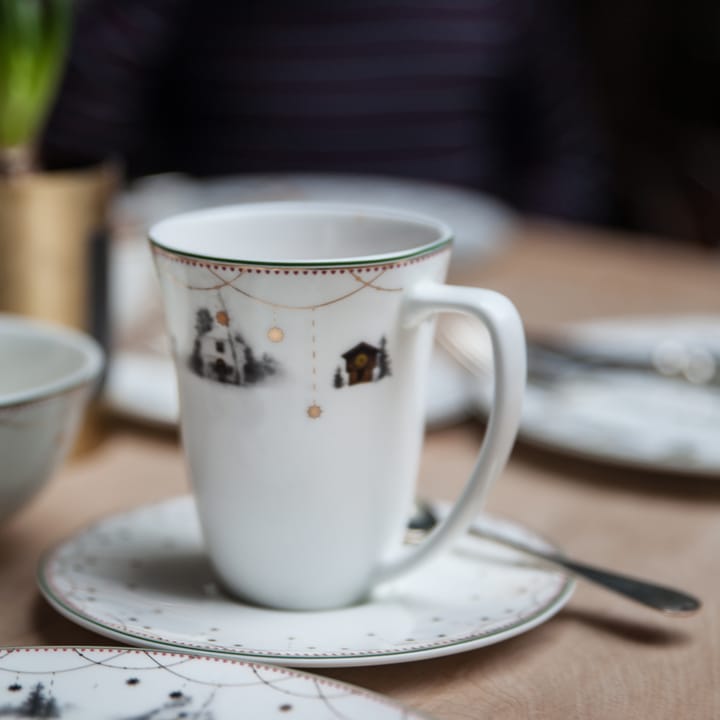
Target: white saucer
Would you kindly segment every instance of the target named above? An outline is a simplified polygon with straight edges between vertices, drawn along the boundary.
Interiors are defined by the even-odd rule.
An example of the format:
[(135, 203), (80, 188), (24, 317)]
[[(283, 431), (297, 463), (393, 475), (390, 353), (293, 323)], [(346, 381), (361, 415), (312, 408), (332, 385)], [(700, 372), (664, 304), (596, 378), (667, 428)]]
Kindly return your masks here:
[(336, 681), (275, 666), (166, 652), (122, 648), (32, 647), (0, 650), (0, 715), (14, 717), (71, 717), (75, 720), (131, 720), (173, 718), (202, 718), (216, 720), (234, 720), (240, 716), (260, 720), (290, 717), (296, 720), (364, 720), (371, 717), (380, 720), (429, 719), (427, 715), (417, 713), (382, 696)]
[[(415, 572), (378, 588), (367, 603), (332, 611), (298, 613), (269, 610), (233, 601), (219, 591), (204, 553), (192, 498), (187, 495), (106, 519), (59, 545), (45, 556), (37, 572), (42, 593), (61, 614), (96, 633), (130, 644), (296, 666), (337, 667), (397, 663), (458, 653), (496, 643), (529, 630), (556, 614), (570, 597), (574, 583), (563, 573), (539, 568), (514, 551), (468, 535), (454, 549)], [(541, 539), (522, 528), (493, 518), (488, 520), (527, 542), (545, 545)]]

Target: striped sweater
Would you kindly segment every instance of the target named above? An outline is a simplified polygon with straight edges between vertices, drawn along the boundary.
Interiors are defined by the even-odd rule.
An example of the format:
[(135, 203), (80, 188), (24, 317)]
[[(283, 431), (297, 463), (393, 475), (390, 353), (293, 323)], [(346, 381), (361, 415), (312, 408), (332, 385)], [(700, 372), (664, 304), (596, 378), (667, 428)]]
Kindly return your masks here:
[(69, 66), (42, 145), (48, 166), (68, 165), (114, 156), (122, 158), (131, 177), (170, 170), (201, 176), (262, 172), (299, 171), (373, 173), (435, 180), (472, 187), (494, 194), (525, 211), (588, 220), (601, 220), (605, 209), (603, 164), (597, 125), (589, 108), (590, 95), (579, 57), (575, 28), (550, 0), (163, 0), (85, 0), (79, 4)]

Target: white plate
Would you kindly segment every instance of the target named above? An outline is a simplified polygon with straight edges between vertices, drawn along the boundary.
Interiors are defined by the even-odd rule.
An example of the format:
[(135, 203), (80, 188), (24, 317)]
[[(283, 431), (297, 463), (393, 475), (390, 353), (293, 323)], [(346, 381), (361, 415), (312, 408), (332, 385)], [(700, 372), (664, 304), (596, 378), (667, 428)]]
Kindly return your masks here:
[[(488, 256), (506, 247), (514, 216), (502, 205), (488, 197), (472, 190), (419, 181), (370, 176), (291, 175), (251, 175), (209, 180), (195, 180), (179, 175), (161, 175), (145, 179), (121, 196), (114, 212), (116, 239), (113, 245), (111, 265), (111, 288), (112, 326), (116, 341), (104, 389), (104, 401), (110, 409), (132, 419), (173, 427), (179, 417), (174, 373), (166, 347), (161, 307), (152, 261), (145, 237), (148, 225), (177, 212), (225, 204), (279, 200), (339, 201), (403, 208), (436, 216), (448, 222), (456, 232), (453, 262)], [(427, 403), (428, 422), (436, 425), (453, 421), (467, 414), (469, 406), (461, 375), (439, 355), (434, 361)]]
[[(668, 379), (652, 373), (590, 369), (574, 371), (547, 384), (529, 381), (519, 435), (523, 440), (547, 449), (588, 459), (646, 470), (714, 477), (720, 477), (720, 387)], [(720, 358), (720, 316), (628, 317), (581, 323), (567, 327), (562, 334), (563, 339), (576, 348), (606, 356), (609, 360), (645, 360), (665, 353), (686, 354), (689, 358), (701, 350)], [(484, 413), (488, 397), (487, 384), (475, 386), (476, 406)]]
[(365, 720), (369, 718), (396, 720), (428, 718), (379, 695), (336, 681), (274, 666), (183, 654), (124, 648), (34, 647), (0, 650), (0, 717), (51, 717), (78, 720), (166, 720), (184, 718), (211, 720), (234, 720), (240, 717), (258, 720), (288, 717), (298, 720)]
[[(574, 584), (565, 574), (538, 567), (513, 550), (467, 535), (454, 549), (409, 575), (378, 588), (368, 602), (339, 610), (316, 612), (285, 612), (246, 605), (230, 599), (219, 591), (204, 553), (192, 498), (185, 496), (111, 517), (59, 545), (44, 558), (39, 569), (39, 586), (50, 603), (64, 616), (93, 631), (122, 642), (164, 649), (179, 649), (222, 657), (273, 662), (294, 666), (352, 666), (397, 663), (457, 653), (489, 645), (527, 631), (555, 615), (569, 598)], [(538, 537), (518, 526), (492, 519), (489, 522), (528, 542), (545, 545)]]

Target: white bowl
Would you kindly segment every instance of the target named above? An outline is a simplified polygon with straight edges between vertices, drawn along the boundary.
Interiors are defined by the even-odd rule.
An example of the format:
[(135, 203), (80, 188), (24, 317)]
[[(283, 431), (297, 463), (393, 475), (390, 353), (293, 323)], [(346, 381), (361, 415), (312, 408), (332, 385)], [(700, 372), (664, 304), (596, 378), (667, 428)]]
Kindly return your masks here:
[(0, 314), (0, 466), (0, 521), (4, 520), (31, 499), (61, 463), (74, 442), (87, 402), (104, 366), (104, 354), (98, 343), (85, 334), (69, 328), (41, 323), (24, 317)]

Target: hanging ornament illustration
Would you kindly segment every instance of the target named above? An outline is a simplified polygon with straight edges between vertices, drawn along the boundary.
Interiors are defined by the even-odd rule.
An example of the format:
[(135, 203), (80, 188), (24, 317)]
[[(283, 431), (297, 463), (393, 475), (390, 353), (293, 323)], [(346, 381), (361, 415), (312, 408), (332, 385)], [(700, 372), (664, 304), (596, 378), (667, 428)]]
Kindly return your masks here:
[(276, 343), (282, 342), (284, 339), (284, 332), (280, 327), (274, 326), (268, 330), (267, 336), (270, 341)]
[[(266, 341), (275, 345), (289, 341), (286, 331), (278, 317), (278, 312), (311, 313), (310, 328), (311, 377), (309, 383), (309, 403), (305, 407), (305, 415), (315, 421), (324, 415), (318, 388), (318, 370), (317, 313), (345, 301), (362, 292), (398, 293), (403, 287), (388, 287), (377, 282), (395, 265), (361, 269), (349, 268), (286, 270), (217, 266), (193, 261), (194, 275), (192, 285), (184, 278), (174, 276), (173, 280), (187, 289), (212, 296), (195, 312), (193, 345), (188, 359), (188, 366), (198, 376), (220, 383), (242, 387), (261, 384), (272, 376), (281, 375), (281, 366), (275, 357), (267, 352), (260, 353), (248, 343), (238, 324), (238, 316), (246, 310), (235, 303), (225, 304), (229, 292), (237, 293), (247, 301), (271, 308), (272, 317), (265, 332)], [(316, 283), (319, 275), (348, 280), (337, 295), (326, 298), (313, 304), (297, 305), (279, 303), (275, 299), (255, 294), (250, 278), (255, 274), (312, 275), (307, 281)], [(377, 346), (363, 340), (340, 355), (342, 362), (334, 369), (333, 388), (341, 388), (377, 381), (392, 374), (384, 335)], [(162, 251), (155, 248), (153, 252), (162, 255)]]
[(308, 417), (312, 419), (319, 419), (322, 414), (322, 409), (317, 403), (317, 328), (316, 321), (315, 310), (314, 307), (312, 311), (311, 330), (311, 343), (312, 365), (312, 390), (313, 400), (312, 404), (308, 407), (307, 412)]
[(273, 316), (272, 320), (273, 324), (271, 328), (267, 332), (267, 337), (270, 341), (274, 343), (278, 343), (282, 342), (285, 338), (285, 334), (282, 328), (278, 326), (277, 313), (277, 308), (273, 306)]
[(312, 404), (312, 405), (308, 407), (307, 412), (308, 417), (315, 419), (319, 419), (322, 414), (322, 408), (316, 404)]

